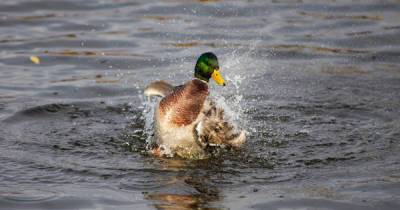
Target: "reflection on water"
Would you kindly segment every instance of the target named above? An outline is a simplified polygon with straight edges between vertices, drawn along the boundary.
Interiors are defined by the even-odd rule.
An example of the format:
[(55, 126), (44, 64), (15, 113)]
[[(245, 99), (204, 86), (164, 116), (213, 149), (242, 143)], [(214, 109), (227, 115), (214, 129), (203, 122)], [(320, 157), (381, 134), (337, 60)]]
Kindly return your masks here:
[(161, 204), (155, 204), (156, 209), (204, 209), (200, 207), (202, 206), (209, 201), (205, 200), (199, 196), (195, 195), (191, 195), (163, 194), (158, 194), (154, 195), (149, 195), (147, 198), (154, 201), (161, 202)]
[[(2, 0), (0, 4), (0, 146), (0, 209), (229, 209), (315, 209), (399, 209), (400, 191), (399, 151), (400, 125), (400, 59), (400, 4), (397, 0), (377, 1), (325, 1), (311, 0), (297, 1), (275, 0), (229, 1), (167, 0), (159, 1), (129, 0), (99, 1)], [(198, 55), (211, 50), (219, 57), (222, 73), (230, 84), (222, 89), (211, 83), (211, 94), (225, 110), (228, 117), (248, 131), (248, 143), (240, 150), (216, 150), (210, 159), (201, 161), (155, 158), (146, 153), (146, 143), (151, 137), (152, 114), (142, 93), (144, 87), (152, 81), (164, 78), (177, 86), (192, 77), (194, 64)], [(38, 56), (40, 64), (32, 63), (30, 56)]]
[(146, 192), (145, 199), (151, 200), (154, 204), (157, 209), (215, 209), (212, 207), (210, 207), (209, 203), (218, 201), (220, 199), (219, 190), (216, 186), (210, 184), (209, 177), (205, 176), (188, 175), (190, 176), (174, 177), (170, 177), (171, 179), (169, 184), (177, 186), (184, 185), (194, 189), (193, 192), (174, 192), (175, 190), (171, 189), (172, 192)]
[(208, 175), (200, 170), (209, 170), (213, 168), (216, 170), (219, 164), (218, 165), (218, 160), (211, 160), (216, 162), (214, 163), (209, 160), (197, 160), (195, 161), (179, 159), (160, 159), (152, 163), (155, 165), (161, 170), (173, 172), (177, 172), (170, 174), (157, 174), (152, 178), (164, 186), (162, 189), (151, 189), (143, 191), (144, 198), (152, 202), (157, 209), (220, 209), (215, 207), (215, 203), (221, 199), (220, 190), (217, 185), (213, 184), (212, 176)]

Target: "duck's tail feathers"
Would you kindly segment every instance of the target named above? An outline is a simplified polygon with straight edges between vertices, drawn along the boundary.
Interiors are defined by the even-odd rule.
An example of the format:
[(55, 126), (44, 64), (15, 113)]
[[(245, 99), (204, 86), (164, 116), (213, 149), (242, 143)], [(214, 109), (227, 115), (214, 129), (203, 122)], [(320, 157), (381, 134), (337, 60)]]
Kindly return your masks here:
[(145, 88), (144, 93), (145, 95), (149, 97), (152, 96), (157, 96), (164, 97), (169, 94), (173, 91), (174, 86), (162, 80), (160, 80), (152, 83)]

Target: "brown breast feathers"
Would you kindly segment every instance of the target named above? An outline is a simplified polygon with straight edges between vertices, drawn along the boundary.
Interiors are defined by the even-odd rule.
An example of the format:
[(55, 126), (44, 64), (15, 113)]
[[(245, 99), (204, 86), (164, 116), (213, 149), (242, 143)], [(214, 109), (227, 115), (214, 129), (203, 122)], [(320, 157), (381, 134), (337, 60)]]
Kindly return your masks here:
[(197, 79), (194, 79), (181, 86), (176, 87), (172, 93), (163, 98), (160, 102), (159, 106), (160, 118), (165, 117), (168, 112), (170, 113), (170, 122), (178, 126), (183, 126), (191, 124), (196, 119), (199, 114), (208, 95), (208, 84), (204, 82)]

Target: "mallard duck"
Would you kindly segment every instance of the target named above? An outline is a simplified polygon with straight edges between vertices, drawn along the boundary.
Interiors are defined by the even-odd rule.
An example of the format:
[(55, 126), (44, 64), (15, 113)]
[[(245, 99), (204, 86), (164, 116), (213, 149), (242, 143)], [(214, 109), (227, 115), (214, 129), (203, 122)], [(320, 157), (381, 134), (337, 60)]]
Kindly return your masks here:
[(214, 53), (208, 52), (201, 55), (198, 59), (195, 66), (194, 73), (195, 78), (182, 85), (175, 87), (164, 81), (156, 81), (147, 86), (144, 92), (145, 96), (158, 96), (163, 97), (156, 107), (154, 119), (156, 148), (152, 150), (153, 154), (162, 156), (167, 154), (178, 155), (185, 158), (202, 158), (207, 156), (206, 151), (206, 147), (219, 146), (230, 146), (236, 148), (240, 147), (245, 141), (245, 132), (236, 130), (232, 124), (224, 120), (224, 109), (217, 107), (212, 100), (208, 99), (209, 91), (209, 87), (208, 83), (211, 77), (218, 85), (225, 86), (225, 81), (220, 73), (217, 56)]

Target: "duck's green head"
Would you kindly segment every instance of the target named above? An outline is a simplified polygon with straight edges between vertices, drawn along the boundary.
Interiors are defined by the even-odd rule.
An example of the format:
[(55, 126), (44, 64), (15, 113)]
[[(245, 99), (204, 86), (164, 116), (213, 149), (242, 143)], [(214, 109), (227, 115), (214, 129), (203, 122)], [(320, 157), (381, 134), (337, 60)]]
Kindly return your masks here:
[(199, 79), (208, 82), (210, 78), (213, 78), (215, 82), (219, 85), (224, 85), (225, 87), (225, 82), (221, 75), (219, 71), (219, 66), (217, 57), (214, 53), (210, 52), (206, 52), (201, 55), (198, 59), (195, 68), (195, 72), (194, 76)]

